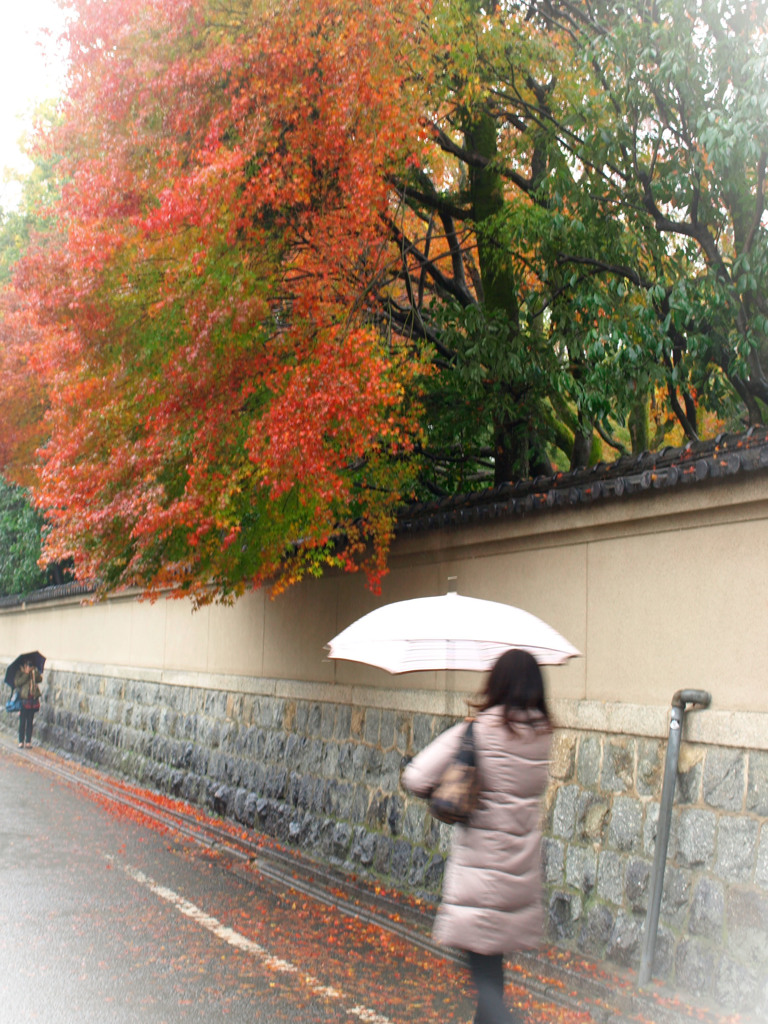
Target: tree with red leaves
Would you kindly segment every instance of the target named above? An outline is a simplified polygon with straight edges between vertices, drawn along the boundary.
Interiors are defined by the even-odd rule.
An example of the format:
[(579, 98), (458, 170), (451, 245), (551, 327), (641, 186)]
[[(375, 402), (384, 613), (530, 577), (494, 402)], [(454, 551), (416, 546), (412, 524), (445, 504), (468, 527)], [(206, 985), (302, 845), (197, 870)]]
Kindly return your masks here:
[[(61, 191), (16, 269), (14, 303), (25, 315), (4, 321), (8, 352), (30, 353), (46, 406), (35, 486), (37, 503), (48, 515), (47, 558), (74, 557), (79, 577), (99, 578), (105, 590), (132, 585), (210, 600), (268, 580), (278, 587), (329, 564), (353, 569), (362, 562), (374, 585), (384, 569), (394, 509), (410, 491), (413, 469), (407, 457), (417, 426), (407, 387), (420, 366), (410, 353), (369, 325), (362, 300), (388, 258), (385, 221), (389, 172), (419, 146), (418, 122), (403, 73), (420, 28), (418, 3), (377, 1), (361, 6), (349, 0), (299, 0), (280, 6), (243, 0), (72, 0), (70, 82), (60, 122), (42, 142), (56, 156)], [(9, 415), (15, 458), (31, 454), (22, 419)], [(6, 360), (3, 387), (13, 391), (14, 360)]]
[[(293, 0), (275, 7), (264, 0), (61, 0), (72, 7), (70, 81), (58, 124), (44, 134), (39, 158), (55, 162), (56, 197), (16, 269), (13, 291), (6, 293), (0, 376), (2, 457), (18, 475), (35, 461), (34, 493), (50, 524), (47, 558), (74, 557), (79, 576), (210, 599), (269, 581), (279, 586), (328, 566), (365, 567), (374, 586), (383, 572), (397, 508), (409, 494), (443, 496), (759, 422), (768, 412), (768, 246), (765, 91), (768, 34), (763, 3), (713, 0), (595, 5), (584, 0), (371, 0)], [(28, 367), (38, 388), (28, 405), (21, 386)]]

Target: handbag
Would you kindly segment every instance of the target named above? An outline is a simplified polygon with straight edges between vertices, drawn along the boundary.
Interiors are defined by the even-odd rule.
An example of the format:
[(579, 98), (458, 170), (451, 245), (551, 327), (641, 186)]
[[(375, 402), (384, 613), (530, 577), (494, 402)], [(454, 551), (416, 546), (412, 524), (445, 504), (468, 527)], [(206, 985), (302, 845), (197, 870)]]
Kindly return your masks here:
[(448, 824), (466, 823), (477, 804), (480, 788), (480, 783), (476, 760), (472, 719), (464, 731), (458, 751), (444, 771), (440, 780), (428, 796), (428, 810), (433, 817)]
[(30, 697), (22, 700), (20, 705), (26, 710), (38, 711), (40, 708), (40, 702), (39, 698), (34, 698)]
[(16, 712), (20, 711), (22, 706), (18, 691), (14, 690), (11, 697), (6, 701), (5, 708), (6, 712)]

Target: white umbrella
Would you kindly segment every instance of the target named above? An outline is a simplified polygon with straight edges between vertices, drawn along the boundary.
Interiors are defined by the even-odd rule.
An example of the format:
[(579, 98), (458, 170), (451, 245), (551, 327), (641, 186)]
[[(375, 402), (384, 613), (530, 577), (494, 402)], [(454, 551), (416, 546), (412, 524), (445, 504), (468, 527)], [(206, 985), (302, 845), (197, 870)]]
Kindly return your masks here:
[(332, 639), (327, 646), (330, 659), (350, 660), (376, 666), (394, 674), (413, 671), (442, 670), (485, 671), (493, 665), (502, 653), (513, 648), (528, 650), (541, 665), (558, 665), (581, 653), (550, 626), (530, 613), (510, 605), (448, 593), (437, 597), (419, 598), (388, 604), (360, 618)]

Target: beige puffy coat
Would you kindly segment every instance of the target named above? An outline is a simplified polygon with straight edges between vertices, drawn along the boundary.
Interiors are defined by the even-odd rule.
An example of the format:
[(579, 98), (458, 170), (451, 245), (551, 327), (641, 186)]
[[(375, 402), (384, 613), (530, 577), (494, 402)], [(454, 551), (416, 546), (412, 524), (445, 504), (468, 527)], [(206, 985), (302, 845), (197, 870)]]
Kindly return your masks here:
[[(477, 715), (474, 731), (477, 760), (481, 783), (479, 802), (467, 826), (454, 825), (450, 855), (445, 868), (442, 899), (433, 931), (436, 940), (445, 945), (485, 954), (500, 953), (537, 946), (543, 932), (543, 899), (540, 856), (540, 799), (547, 785), (551, 732), (521, 722), (512, 734), (504, 724), (502, 707), (494, 707)], [(427, 796), (458, 748), (465, 724), (461, 723), (444, 732), (410, 762), (403, 772), (403, 786), (418, 796)]]

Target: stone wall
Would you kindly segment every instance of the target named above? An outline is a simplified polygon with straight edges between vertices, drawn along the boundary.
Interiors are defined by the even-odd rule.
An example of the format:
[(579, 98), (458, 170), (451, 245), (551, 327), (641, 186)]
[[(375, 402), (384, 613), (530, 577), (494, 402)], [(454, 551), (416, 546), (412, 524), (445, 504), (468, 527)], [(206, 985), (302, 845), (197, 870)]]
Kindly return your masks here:
[[(421, 749), (453, 720), (446, 716), (158, 683), (75, 672), (47, 671), (43, 707), (36, 721), (36, 736), (65, 753), (259, 829), (316, 857), (436, 898), (451, 831), (425, 814), (423, 803), (405, 795), (398, 785), (401, 759)], [(683, 743), (654, 974), (681, 990), (713, 999), (730, 1012), (768, 1008), (768, 753)], [(549, 915), (549, 938), (558, 945), (637, 969), (664, 765), (666, 741), (567, 729), (556, 732), (551, 783), (544, 806), (544, 863)]]
[[(438, 893), (449, 832), (423, 815), (423, 808), (398, 787), (402, 758), (426, 745), (447, 720), (437, 716), (339, 704), (156, 683), (76, 672), (48, 671), (45, 678), (42, 706), (35, 723), (35, 737), (64, 753), (238, 821), (356, 872), (364, 871), (422, 892)], [(5, 715), (5, 727), (13, 727), (16, 719)]]
[[(681, 989), (710, 999), (731, 1010), (768, 1008), (768, 753), (682, 743), (653, 974)], [(636, 968), (639, 964), (664, 769), (666, 741), (564, 730), (557, 733), (545, 816), (544, 867), (549, 896), (549, 926), (552, 940), (590, 955)]]

